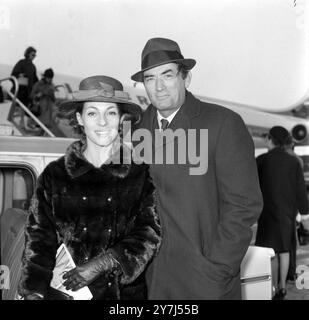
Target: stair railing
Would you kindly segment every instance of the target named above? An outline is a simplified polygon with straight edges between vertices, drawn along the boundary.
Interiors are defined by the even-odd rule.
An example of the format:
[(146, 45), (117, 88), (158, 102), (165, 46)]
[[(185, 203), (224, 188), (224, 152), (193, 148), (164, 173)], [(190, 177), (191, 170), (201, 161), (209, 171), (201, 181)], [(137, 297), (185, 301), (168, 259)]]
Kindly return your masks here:
[[(11, 81), (14, 83), (15, 87), (15, 92), (14, 94), (7, 90), (6, 93), (12, 98), (12, 102), (11, 109), (11, 110), (15, 109), (13, 107), (16, 102), (28, 116), (33, 120), (51, 137), (55, 137), (55, 135), (38, 119), (22, 102), (17, 98), (17, 94), (19, 86), (16, 77), (12, 76), (6, 78), (0, 79), (0, 83), (6, 81)], [(15, 124), (12, 120), (13, 115), (9, 114), (8, 119), (10, 121), (14, 123)]]

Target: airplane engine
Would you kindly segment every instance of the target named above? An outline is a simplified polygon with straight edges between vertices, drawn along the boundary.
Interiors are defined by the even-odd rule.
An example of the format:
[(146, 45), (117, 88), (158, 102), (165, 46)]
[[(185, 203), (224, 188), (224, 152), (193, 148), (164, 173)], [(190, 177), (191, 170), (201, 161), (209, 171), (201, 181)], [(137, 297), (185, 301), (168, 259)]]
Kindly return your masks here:
[(306, 126), (302, 124), (298, 124), (293, 127), (291, 132), (292, 136), (296, 142), (303, 142), (307, 137), (308, 131)]

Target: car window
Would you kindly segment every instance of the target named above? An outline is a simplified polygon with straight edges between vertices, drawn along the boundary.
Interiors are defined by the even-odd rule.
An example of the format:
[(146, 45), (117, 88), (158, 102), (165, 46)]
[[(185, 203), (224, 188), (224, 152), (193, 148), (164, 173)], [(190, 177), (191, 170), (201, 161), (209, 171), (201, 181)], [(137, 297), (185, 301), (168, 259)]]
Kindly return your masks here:
[(33, 194), (35, 185), (35, 181), (33, 173), (28, 168), (14, 167), (0, 167), (0, 202), (1, 216), (5, 210), (11, 208), (24, 210), (28, 210), (30, 203), (31, 198)]
[(9, 272), (8, 276), (9, 278), (7, 287), (3, 287), (2, 294), (2, 299), (7, 300), (14, 300), (16, 296), (18, 283), (21, 272), (21, 258), (24, 246), (24, 228), (27, 217), (27, 211), (29, 207), (31, 198), (33, 194), (35, 186), (35, 176), (30, 168), (18, 166), (0, 166), (0, 201), (1, 251), (0, 257), (2, 265), (6, 267)]
[(33, 194), (34, 190), (34, 186), (32, 176), (30, 172), (28, 170), (24, 169), (19, 169), (14, 172), (13, 183), (13, 192), (12, 196), (13, 204), (13, 208), (17, 208), (25, 210), (28, 210), (30, 204), (30, 200)]

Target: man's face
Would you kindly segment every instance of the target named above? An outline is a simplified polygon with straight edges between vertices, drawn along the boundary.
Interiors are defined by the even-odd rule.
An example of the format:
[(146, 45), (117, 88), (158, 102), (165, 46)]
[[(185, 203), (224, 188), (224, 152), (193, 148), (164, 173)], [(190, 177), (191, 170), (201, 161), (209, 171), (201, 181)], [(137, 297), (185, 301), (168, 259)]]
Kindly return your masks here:
[(181, 107), (185, 100), (185, 92), (187, 87), (189, 86), (191, 77), (189, 73), (184, 80), (178, 69), (178, 65), (174, 63), (169, 63), (144, 71), (144, 85), (149, 98), (151, 102), (158, 110), (164, 117), (167, 117), (175, 111), (180, 107)]

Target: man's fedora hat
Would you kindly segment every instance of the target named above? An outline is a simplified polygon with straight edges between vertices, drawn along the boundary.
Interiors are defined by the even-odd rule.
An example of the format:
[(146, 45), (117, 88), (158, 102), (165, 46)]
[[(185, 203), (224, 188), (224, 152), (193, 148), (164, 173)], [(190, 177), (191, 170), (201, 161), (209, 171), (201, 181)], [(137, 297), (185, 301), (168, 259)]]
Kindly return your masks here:
[(186, 59), (184, 58), (178, 45), (175, 41), (169, 39), (163, 38), (151, 38), (146, 44), (142, 52), (141, 60), (141, 71), (138, 72), (131, 76), (131, 79), (138, 82), (143, 82), (143, 72), (147, 70), (164, 64), (171, 63), (179, 63), (185, 66), (189, 70), (195, 66), (196, 62), (194, 59)]
[(69, 114), (73, 111), (74, 112), (79, 103), (84, 102), (108, 102), (117, 103), (119, 107), (123, 113), (127, 113), (135, 117), (134, 118), (135, 122), (139, 120), (141, 115), (142, 111), (141, 107), (134, 103), (130, 101), (129, 94), (123, 90), (123, 85), (117, 80), (111, 77), (100, 75), (88, 77), (82, 80), (79, 85), (79, 90), (71, 93), (71, 98), (62, 102), (60, 105), (60, 112), (64, 114)]

